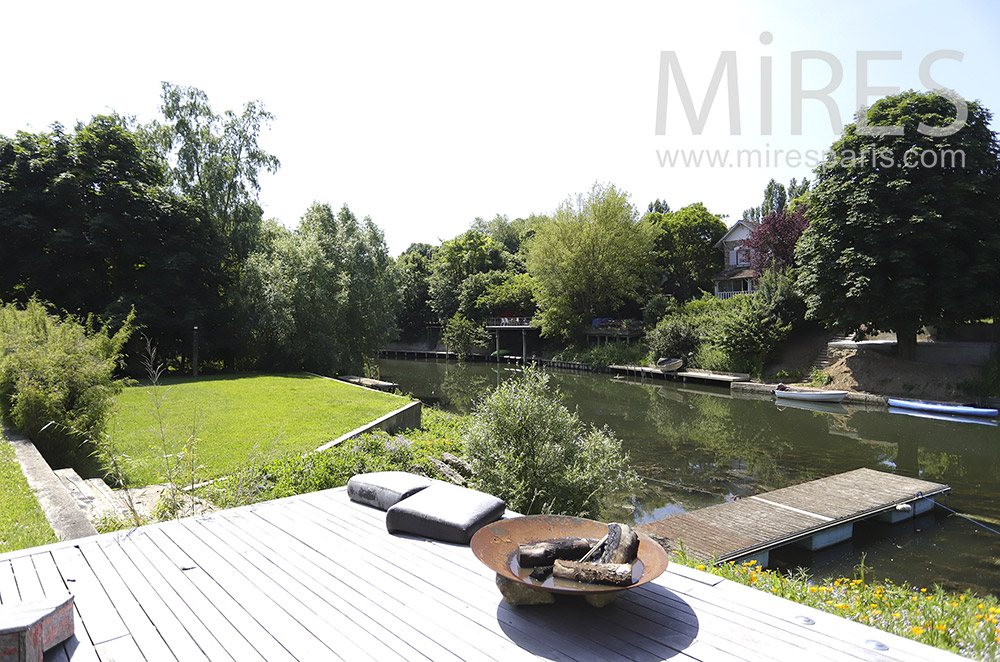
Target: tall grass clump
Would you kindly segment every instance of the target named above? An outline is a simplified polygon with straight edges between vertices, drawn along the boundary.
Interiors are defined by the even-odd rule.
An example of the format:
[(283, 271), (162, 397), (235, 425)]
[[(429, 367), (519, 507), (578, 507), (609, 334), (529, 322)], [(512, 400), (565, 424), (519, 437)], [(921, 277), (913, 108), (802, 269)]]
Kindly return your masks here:
[(114, 377), (122, 349), (132, 332), (134, 310), (114, 333), (107, 324), (96, 326), (92, 317), (84, 321), (69, 315), (63, 317), (53, 314), (45, 303), (32, 299), (23, 308), (13, 304), (0, 305), (0, 415), (3, 421), (31, 439), (51, 463), (66, 464), (86, 462), (92, 450), (84, 440), (99, 437), (103, 430), (115, 397), (121, 390), (122, 382)]
[(639, 481), (620, 442), (609, 429), (588, 428), (564, 405), (562, 395), (548, 388), (548, 375), (529, 368), (519, 379), (506, 382), (479, 402), (473, 410), (464, 439), (466, 453), (475, 473), (476, 487), (505, 499), (509, 507), (524, 514), (548, 513), (599, 518), (610, 497), (616, 493), (634, 490)]

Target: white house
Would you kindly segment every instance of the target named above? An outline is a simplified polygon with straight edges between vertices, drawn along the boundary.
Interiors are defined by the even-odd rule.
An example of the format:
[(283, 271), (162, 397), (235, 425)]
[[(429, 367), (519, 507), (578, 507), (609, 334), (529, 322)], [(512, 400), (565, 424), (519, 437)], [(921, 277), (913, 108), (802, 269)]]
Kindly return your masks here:
[(754, 285), (755, 275), (749, 267), (750, 249), (743, 246), (755, 225), (751, 222), (740, 219), (735, 223), (715, 245), (717, 249), (722, 250), (725, 256), (724, 270), (713, 277), (715, 294), (718, 298), (726, 299), (738, 294), (750, 293), (754, 291)]

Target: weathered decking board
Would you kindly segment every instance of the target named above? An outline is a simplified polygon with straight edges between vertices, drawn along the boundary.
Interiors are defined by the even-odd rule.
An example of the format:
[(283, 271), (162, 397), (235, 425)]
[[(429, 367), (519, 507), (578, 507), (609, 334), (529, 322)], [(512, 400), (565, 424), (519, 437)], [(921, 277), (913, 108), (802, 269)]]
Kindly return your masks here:
[[(242, 660), (571, 660), (582, 661), (675, 659), (687, 661), (816, 660), (959, 660), (956, 656), (798, 605), (689, 568), (671, 565), (659, 579), (623, 593), (613, 605), (598, 610), (570, 597), (550, 606), (514, 608), (501, 601), (492, 576), (468, 547), (387, 534), (382, 512), (350, 502), (342, 488), (106, 535), (0, 555), (0, 605), (73, 593), (77, 604), (76, 637), (48, 652), (45, 660)], [(889, 645), (889, 651), (873, 651), (864, 644), (872, 638)], [(798, 625), (795, 616), (812, 617), (814, 626)]]
[(946, 485), (863, 468), (770, 492), (716, 505), (641, 525), (637, 529), (654, 537), (671, 546), (682, 545), (688, 554), (704, 560), (726, 561), (747, 556), (812, 536), (823, 531), (855, 522), (894, 509), (898, 504), (916, 502), (923, 498), (943, 494), (951, 489)]

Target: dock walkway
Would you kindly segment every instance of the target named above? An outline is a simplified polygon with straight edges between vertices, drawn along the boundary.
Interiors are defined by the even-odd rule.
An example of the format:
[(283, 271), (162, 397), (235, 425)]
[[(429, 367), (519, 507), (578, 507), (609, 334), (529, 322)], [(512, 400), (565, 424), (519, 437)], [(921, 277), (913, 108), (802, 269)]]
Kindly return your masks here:
[[(673, 563), (657, 580), (624, 592), (612, 605), (597, 610), (571, 596), (547, 606), (515, 608), (504, 603), (494, 584), (494, 574), (476, 559), (469, 547), (386, 533), (384, 512), (350, 502), (343, 487), (215, 513), (0, 555), (0, 607), (71, 594), (75, 595), (75, 636), (46, 653), (46, 661), (148, 661), (421, 660), (481, 660), (656, 661), (670, 659), (693, 662), (864, 660), (868, 662), (962, 660), (957, 656)], [(889, 648), (875, 651), (873, 641)]]
[(933, 508), (931, 497), (949, 492), (950, 486), (863, 468), (770, 492), (716, 505), (641, 525), (637, 529), (674, 548), (682, 543), (687, 553), (705, 561), (713, 559), (720, 562), (752, 557), (765, 564), (768, 550), (795, 542), (811, 549), (819, 549), (851, 538), (854, 522), (873, 517), (882, 517), (889, 521), (896, 521)]

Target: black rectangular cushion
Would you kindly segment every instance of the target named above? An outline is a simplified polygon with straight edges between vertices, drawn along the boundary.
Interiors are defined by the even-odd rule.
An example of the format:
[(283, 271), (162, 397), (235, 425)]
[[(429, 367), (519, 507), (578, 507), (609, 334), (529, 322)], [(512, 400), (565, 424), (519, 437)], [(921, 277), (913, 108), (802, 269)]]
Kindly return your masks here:
[(434, 481), (432, 485), (398, 502), (387, 510), (386, 526), (390, 533), (401, 532), (452, 543), (467, 544), (475, 532), (483, 526), (501, 518), (505, 511), (505, 502), (497, 497), (482, 492), (440, 481)]

